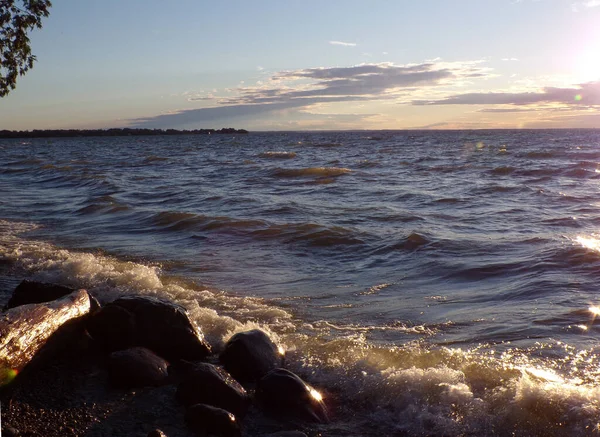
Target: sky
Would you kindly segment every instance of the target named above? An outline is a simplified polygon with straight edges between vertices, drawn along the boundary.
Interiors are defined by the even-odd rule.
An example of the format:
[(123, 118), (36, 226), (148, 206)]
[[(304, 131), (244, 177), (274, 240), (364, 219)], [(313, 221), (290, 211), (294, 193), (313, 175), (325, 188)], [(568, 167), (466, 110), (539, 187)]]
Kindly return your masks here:
[(18, 79), (16, 90), (0, 100), (0, 128), (13, 130), (128, 127), (190, 129), (232, 127), (258, 131), (287, 130), (541, 128), (600, 128), (600, 0), (228, 0), (211, 2), (194, 0), (107, 0), (99, 1), (54, 0), (49, 17), (31, 35), (32, 52), (38, 57), (33, 69)]

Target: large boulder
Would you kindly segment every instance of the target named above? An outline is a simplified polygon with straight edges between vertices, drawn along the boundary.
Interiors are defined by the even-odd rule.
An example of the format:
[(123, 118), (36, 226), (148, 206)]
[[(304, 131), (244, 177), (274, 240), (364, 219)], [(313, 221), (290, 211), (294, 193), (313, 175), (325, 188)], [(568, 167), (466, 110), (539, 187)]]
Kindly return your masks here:
[(133, 312), (135, 316), (137, 341), (140, 345), (148, 347), (160, 355), (168, 359), (201, 360), (210, 354), (211, 350), (198, 326), (190, 319), (186, 310), (182, 307), (173, 303), (149, 297), (127, 297), (116, 300), (114, 304), (120, 306)]
[(14, 308), (26, 304), (48, 302), (68, 295), (74, 292), (74, 288), (59, 285), (26, 280), (23, 280), (16, 288), (4, 309)]
[(187, 374), (177, 388), (176, 396), (179, 401), (186, 405), (202, 404), (206, 404), (224, 409), (234, 414), (237, 418), (241, 418), (246, 414), (250, 401), (249, 396), (244, 388), (224, 370), (211, 364), (205, 363), (198, 363)]
[(148, 349), (141, 347), (134, 347), (134, 348), (113, 352), (109, 358), (109, 375), (112, 383), (118, 386), (127, 387), (159, 386), (167, 382), (169, 376), (168, 371), (168, 363)]
[(173, 303), (150, 297), (133, 296), (121, 298), (108, 304), (92, 318), (87, 329), (92, 337), (109, 350), (117, 350), (125, 347), (136, 346), (146, 347), (163, 357), (170, 360), (182, 359), (191, 360), (201, 360), (211, 353), (211, 348), (205, 340), (200, 329), (189, 317), (185, 309)]
[(281, 357), (278, 351), (278, 348), (268, 335), (260, 330), (257, 329), (246, 332), (241, 332), (232, 336), (226, 344), (224, 349), (220, 356), (220, 360), (224, 367), (233, 377), (242, 382), (252, 382), (256, 381), (280, 365)]
[(91, 337), (99, 344), (101, 348), (110, 351), (125, 349), (136, 345), (136, 324), (134, 314), (126, 309), (117, 305), (109, 304), (100, 309), (95, 315), (88, 320), (87, 325), (87, 330)]
[(257, 399), (261, 405), (267, 412), (275, 415), (291, 417), (314, 422), (327, 422), (328, 419), (326, 409), (319, 392), (304, 382), (300, 377), (285, 369), (279, 368), (270, 372), (261, 379), (257, 385), (256, 394)]
[[(23, 305), (8, 310), (0, 314), (0, 372), (10, 377), (21, 371), (42, 349), (55, 334), (68, 323), (76, 320), (89, 313), (91, 305), (90, 297), (85, 290), (78, 290), (60, 299), (51, 302)], [(0, 380), (0, 385), (7, 381)]]
[(201, 436), (210, 435), (221, 437), (237, 437), (241, 436), (241, 432), (239, 424), (234, 415), (223, 409), (204, 404), (196, 404), (187, 409), (185, 416), (185, 420), (189, 427), (196, 433)]

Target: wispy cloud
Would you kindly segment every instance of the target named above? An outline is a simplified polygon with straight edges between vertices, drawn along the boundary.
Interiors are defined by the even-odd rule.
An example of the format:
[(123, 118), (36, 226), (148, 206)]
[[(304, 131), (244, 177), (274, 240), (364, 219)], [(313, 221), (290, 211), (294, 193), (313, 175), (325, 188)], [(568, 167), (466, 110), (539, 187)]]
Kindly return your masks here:
[(329, 41), (329, 44), (334, 45), (349, 47), (354, 47), (358, 45), (355, 43), (339, 41)]
[(596, 7), (600, 6), (600, 0), (588, 0), (584, 1), (579, 1), (571, 4), (572, 9), (574, 12), (578, 12), (583, 9), (587, 9)]
[(428, 62), (419, 64), (397, 65), (391, 63), (363, 64), (350, 67), (321, 67), (277, 72), (261, 85), (240, 87), (231, 90), (231, 96), (216, 97), (208, 95), (194, 97), (189, 100), (202, 100), (206, 103), (211, 98), (213, 103), (211, 107), (185, 110), (178, 113), (133, 120), (134, 126), (174, 126), (185, 123), (212, 121), (223, 118), (249, 117), (270, 112), (306, 108), (322, 103), (390, 101), (409, 103), (413, 94), (432, 88), (461, 83), (467, 80), (484, 78), (490, 75), (489, 70), (481, 66), (479, 60), (459, 63)]
[(488, 92), (484, 93), (478, 92), (454, 95), (438, 100), (416, 100), (412, 102), (415, 105), (513, 105), (518, 106), (542, 104), (559, 104), (573, 106), (600, 106), (600, 82), (591, 82), (580, 84), (572, 88), (550, 87), (545, 87), (538, 91), (522, 92)]

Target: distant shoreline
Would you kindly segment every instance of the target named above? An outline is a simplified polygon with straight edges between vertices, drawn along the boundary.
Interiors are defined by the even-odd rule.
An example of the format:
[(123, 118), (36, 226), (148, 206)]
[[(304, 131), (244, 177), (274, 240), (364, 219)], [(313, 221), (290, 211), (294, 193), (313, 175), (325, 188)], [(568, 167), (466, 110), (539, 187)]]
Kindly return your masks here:
[(224, 134), (248, 134), (248, 131), (244, 129), (224, 128), (216, 130), (212, 129), (179, 130), (173, 129), (147, 129), (125, 128), (112, 128), (110, 129), (85, 129), (81, 130), (77, 129), (43, 130), (22, 131), (0, 130), (0, 139), (13, 138), (45, 138), (56, 137), (60, 138), (71, 137), (92, 137), (99, 136), (103, 137), (122, 136), (148, 136), (171, 135), (210, 135), (215, 134), (219, 135)]

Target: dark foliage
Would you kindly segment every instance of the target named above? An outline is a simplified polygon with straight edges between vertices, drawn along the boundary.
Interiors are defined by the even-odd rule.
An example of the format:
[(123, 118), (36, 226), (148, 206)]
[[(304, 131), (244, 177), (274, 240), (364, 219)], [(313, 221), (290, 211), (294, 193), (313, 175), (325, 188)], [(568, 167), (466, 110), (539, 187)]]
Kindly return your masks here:
[(0, 130), (0, 138), (39, 138), (62, 137), (82, 137), (105, 136), (146, 136), (169, 135), (199, 135), (222, 134), (246, 134), (249, 132), (243, 129), (223, 128), (218, 130), (212, 129), (181, 130), (171, 129), (150, 129), (128, 128), (113, 128), (111, 129), (99, 129), (79, 130), (75, 129), (61, 130), (44, 130), (20, 131)]
[(6, 96), (16, 85), (17, 77), (24, 74), (32, 67), (36, 57), (32, 55), (28, 33), (35, 28), (42, 28), (42, 18), (49, 16), (50, 0), (0, 0), (0, 97)]

